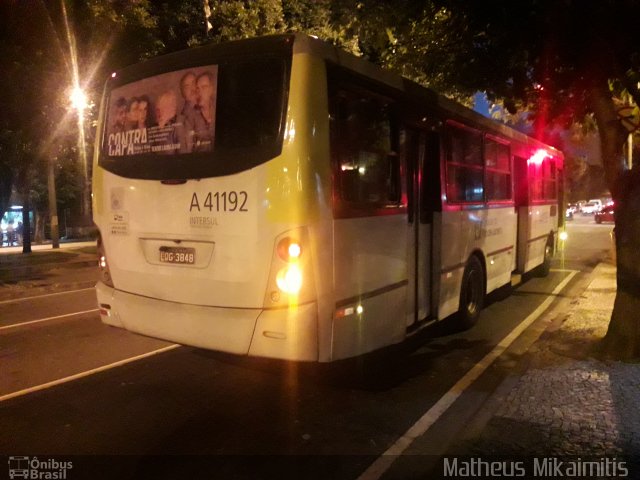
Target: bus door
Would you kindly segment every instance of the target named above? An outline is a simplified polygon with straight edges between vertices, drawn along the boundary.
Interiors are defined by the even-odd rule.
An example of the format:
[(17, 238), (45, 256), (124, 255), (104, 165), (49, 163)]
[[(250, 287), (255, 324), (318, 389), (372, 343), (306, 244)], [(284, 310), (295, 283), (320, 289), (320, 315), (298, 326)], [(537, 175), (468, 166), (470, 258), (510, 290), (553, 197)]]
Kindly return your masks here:
[(518, 217), (517, 232), (517, 246), (516, 269), (518, 273), (525, 273), (528, 269), (526, 268), (529, 261), (528, 255), (529, 239), (531, 237), (530, 218), (530, 195), (529, 191), (530, 187), (528, 173), (527, 159), (520, 156), (514, 156), (515, 192), (515, 203)]
[(427, 211), (427, 186), (428, 182), (437, 183), (437, 179), (429, 178), (426, 169), (427, 134), (417, 129), (407, 128), (405, 140), (405, 157), (408, 204), (408, 229), (407, 250), (408, 282), (407, 329), (424, 320), (429, 316), (431, 307), (431, 287), (430, 274), (432, 246), (431, 242), (433, 213)]

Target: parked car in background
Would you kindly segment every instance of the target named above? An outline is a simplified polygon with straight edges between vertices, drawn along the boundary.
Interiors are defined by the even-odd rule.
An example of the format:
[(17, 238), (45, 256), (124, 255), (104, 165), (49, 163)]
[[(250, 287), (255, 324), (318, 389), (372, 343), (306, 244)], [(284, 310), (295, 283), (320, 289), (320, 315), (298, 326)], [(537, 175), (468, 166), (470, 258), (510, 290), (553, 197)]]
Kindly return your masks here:
[(594, 214), (602, 209), (602, 202), (598, 199), (593, 199), (588, 201), (584, 206), (583, 204), (582, 211), (581, 209), (583, 215), (589, 215)]
[(601, 210), (606, 203), (603, 200), (599, 199), (590, 199), (589, 202), (595, 202), (598, 206), (598, 211)]
[(574, 214), (577, 210), (577, 206), (578, 205), (569, 203), (567, 206), (565, 213), (565, 218), (568, 220), (573, 220), (573, 216)]
[(611, 203), (602, 208), (603, 209), (595, 213), (594, 218), (595, 222), (599, 224), (605, 222), (615, 222), (614, 209), (614, 205), (615, 204)]

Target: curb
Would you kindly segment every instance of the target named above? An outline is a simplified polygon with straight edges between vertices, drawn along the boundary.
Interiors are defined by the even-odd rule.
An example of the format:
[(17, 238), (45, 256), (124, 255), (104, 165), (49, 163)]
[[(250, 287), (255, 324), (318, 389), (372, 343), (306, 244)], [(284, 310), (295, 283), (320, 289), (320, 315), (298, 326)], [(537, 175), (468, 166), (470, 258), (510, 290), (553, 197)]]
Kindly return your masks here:
[(451, 446), (461, 449), (463, 453), (477, 456), (498, 455), (624, 455), (640, 443), (640, 437), (632, 427), (640, 421), (640, 415), (626, 413), (609, 398), (616, 394), (631, 406), (628, 399), (639, 396), (638, 389), (625, 390), (625, 385), (637, 382), (638, 375), (617, 362), (606, 364), (592, 357), (590, 347), (604, 336), (615, 297), (615, 266), (601, 262), (573, 290), (572, 294), (545, 313), (546, 325), (539, 338), (531, 344), (519, 361), (514, 373), (505, 378), (479, 409), (477, 417)]
[(55, 284), (39, 287), (32, 287), (27, 290), (22, 289), (19, 291), (0, 292), (0, 304), (5, 303), (10, 303), (29, 300), (34, 297), (53, 294), (64, 293), (79, 290), (94, 288), (98, 280), (94, 281), (76, 282)]
[[(97, 256), (95, 259), (77, 260), (71, 260), (63, 262), (54, 262), (23, 266), (23, 265), (10, 266), (0, 265), (0, 274), (7, 272), (11, 272), (18, 276), (26, 276), (33, 275), (55, 269), (69, 268), (70, 269), (97, 266)], [(3, 283), (0, 280), (0, 285)]]

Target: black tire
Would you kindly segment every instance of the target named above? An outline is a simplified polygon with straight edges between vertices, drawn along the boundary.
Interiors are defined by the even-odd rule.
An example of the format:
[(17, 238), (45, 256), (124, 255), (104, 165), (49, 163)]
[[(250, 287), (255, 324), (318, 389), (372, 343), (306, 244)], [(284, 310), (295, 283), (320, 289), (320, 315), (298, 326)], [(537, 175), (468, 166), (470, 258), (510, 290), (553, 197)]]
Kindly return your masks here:
[(600, 216), (595, 216), (595, 221), (597, 224), (601, 224), (602, 222), (602, 220)]
[(553, 243), (553, 238), (549, 237), (545, 247), (544, 258), (543, 262), (540, 266), (536, 268), (535, 272), (536, 276), (541, 277), (545, 277), (549, 274), (551, 266), (551, 262), (553, 258), (554, 254)]
[(485, 276), (483, 267), (479, 259), (475, 255), (470, 257), (464, 270), (461, 287), (460, 298), (460, 304), (456, 323), (460, 328), (465, 329), (471, 328), (477, 321), (484, 304), (485, 292)]

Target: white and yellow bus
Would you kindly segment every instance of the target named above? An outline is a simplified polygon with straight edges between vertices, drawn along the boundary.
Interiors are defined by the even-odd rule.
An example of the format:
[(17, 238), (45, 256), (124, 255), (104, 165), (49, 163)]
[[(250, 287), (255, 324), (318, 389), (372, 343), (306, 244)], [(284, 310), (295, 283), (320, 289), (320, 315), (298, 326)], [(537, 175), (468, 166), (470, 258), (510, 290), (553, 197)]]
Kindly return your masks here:
[(93, 172), (93, 213), (99, 232), (101, 279), (96, 288), (103, 322), (132, 331), (182, 344), (237, 354), (302, 361), (329, 362), (363, 354), (401, 342), (433, 322), (453, 315), (465, 327), (477, 321), (486, 295), (530, 270), (548, 271), (563, 219), (560, 208), (563, 158), (561, 152), (484, 117), (418, 85), (313, 38), (298, 34), (266, 37), (198, 48), (153, 59), (114, 73), (107, 83), (101, 109)]

